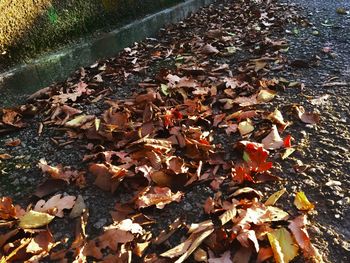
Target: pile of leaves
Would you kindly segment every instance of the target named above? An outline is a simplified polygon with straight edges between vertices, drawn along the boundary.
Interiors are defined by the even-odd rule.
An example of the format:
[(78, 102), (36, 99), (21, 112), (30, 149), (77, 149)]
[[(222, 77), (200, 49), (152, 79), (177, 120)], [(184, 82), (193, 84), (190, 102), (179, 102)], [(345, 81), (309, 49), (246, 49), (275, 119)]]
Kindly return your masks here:
[[(38, 166), (47, 177), (34, 194), (39, 200), (25, 208), (15, 205), (10, 197), (0, 198), (0, 228), (9, 230), (0, 235), (0, 262), (37, 262), (43, 259), (67, 262), (85, 262), (89, 259), (101, 262), (173, 262), (180, 263), (191, 258), (197, 262), (249, 262), (252, 258), (261, 263), (273, 257), (276, 262), (289, 262), (299, 254), (314, 262), (322, 262), (322, 257), (311, 242), (307, 230), (307, 212), (315, 208), (302, 191), (295, 193), (294, 203), (300, 214), (292, 215), (275, 204), (287, 190), (281, 189), (268, 197), (252, 187), (259, 183), (280, 180), (273, 172), (272, 154), (284, 160), (295, 151), (293, 139), (287, 128), (295, 121), (311, 124), (319, 123), (319, 114), (306, 111), (301, 105), (294, 105), (283, 112), (278, 108), (266, 110), (267, 105), (286, 88), (295, 84), (283, 78), (271, 77), (269, 73), (289, 68), (283, 52), (289, 45), (282, 39), (274, 39), (270, 32), (282, 28), (287, 23), (300, 19), (293, 11), (272, 1), (256, 1), (240, 0), (212, 6), (180, 24), (168, 27), (160, 41), (152, 39), (125, 49), (117, 58), (97, 63), (89, 68), (81, 69), (77, 77), (60, 84), (43, 89), (32, 95), (26, 105), (1, 111), (0, 133), (25, 128), (27, 116), (40, 116), (39, 135), (46, 129), (59, 129), (62, 133), (61, 140), (51, 139), (59, 148), (77, 140), (84, 144), (89, 153), (82, 157), (85, 168), (78, 170), (62, 165), (51, 165), (43, 159), (38, 160)], [(56, 193), (64, 187), (88, 188), (91, 176), (94, 185), (110, 193), (125, 189), (134, 196), (126, 203), (116, 203), (110, 213), (113, 223), (103, 228), (103, 232), (95, 237), (89, 237), (87, 230), (89, 210), (82, 197)], [(157, 236), (152, 231), (152, 226), (158, 218), (148, 215), (149, 208), (161, 209), (173, 202), (180, 203), (192, 186), (207, 183), (216, 193), (202, 205), (208, 220), (187, 225), (181, 216)], [(51, 221), (65, 217), (77, 222), (74, 240), (54, 240), (49, 227)], [(119, 100), (103, 83), (108, 82), (118, 85), (125, 83), (134, 75), (142, 78), (132, 95)], [(149, 253), (155, 248), (183, 229), (188, 232), (179, 245), (160, 253)], [(253, 54), (253, 58), (231, 65), (227, 63), (236, 53), (244, 49)], [(152, 76), (146, 73), (151, 64), (166, 60), (174, 63), (172, 68), (162, 68)], [(232, 143), (225, 145), (214, 143), (218, 134), (228, 137)], [(207, 26), (205, 36), (197, 29), (198, 21)], [(98, 110), (92, 111), (87, 105), (99, 105)], [(205, 24), (203, 14), (211, 21)], [(1, 159), (11, 158), (3, 153)]]

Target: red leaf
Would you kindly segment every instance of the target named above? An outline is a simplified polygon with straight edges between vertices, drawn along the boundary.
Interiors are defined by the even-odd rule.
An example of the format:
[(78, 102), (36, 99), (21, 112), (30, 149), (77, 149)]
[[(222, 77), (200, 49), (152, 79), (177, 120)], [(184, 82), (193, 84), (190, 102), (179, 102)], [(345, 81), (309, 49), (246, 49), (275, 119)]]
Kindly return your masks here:
[(244, 181), (248, 181), (253, 182), (253, 178), (251, 177), (250, 172), (248, 167), (240, 166), (239, 166), (235, 168), (235, 173), (233, 175), (233, 180), (238, 182), (239, 183), (243, 183)]
[(287, 135), (285, 139), (284, 140), (284, 147), (287, 148), (291, 147), (291, 139), (292, 139), (291, 135)]
[(272, 166), (272, 162), (266, 162), (266, 160), (268, 156), (268, 152), (261, 147), (256, 148), (256, 145), (252, 143), (248, 143), (245, 150), (249, 157), (248, 164), (250, 167), (251, 171), (256, 172), (263, 172), (269, 170)]

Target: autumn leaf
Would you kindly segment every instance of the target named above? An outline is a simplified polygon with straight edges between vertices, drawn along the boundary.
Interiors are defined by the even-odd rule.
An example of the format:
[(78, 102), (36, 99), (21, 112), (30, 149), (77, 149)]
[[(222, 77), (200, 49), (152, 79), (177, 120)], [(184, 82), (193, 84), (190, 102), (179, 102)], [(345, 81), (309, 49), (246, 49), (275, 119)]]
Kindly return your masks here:
[(313, 259), (314, 262), (323, 263), (323, 259), (319, 252), (318, 251), (312, 244), (308, 233), (306, 229), (307, 219), (306, 215), (301, 215), (290, 221), (288, 228), (290, 229), (293, 234), (293, 235), (299, 246), (302, 250), (306, 258)]
[(127, 170), (121, 167), (106, 163), (107, 164), (95, 164), (97, 163), (89, 165), (89, 170), (92, 174), (96, 176), (96, 178), (94, 182), (94, 184), (101, 188), (101, 189), (106, 191), (115, 192), (120, 183), (124, 178), (127, 172)]
[(272, 162), (266, 162), (266, 161), (268, 157), (268, 152), (261, 147), (257, 147), (256, 145), (252, 143), (248, 143), (247, 145), (246, 143), (245, 151), (247, 155), (248, 159), (246, 161), (250, 168), (252, 172), (263, 172), (269, 170), (272, 166)]
[(273, 125), (270, 133), (262, 140), (262, 144), (263, 144), (265, 149), (273, 150), (281, 148), (284, 144), (284, 142), (280, 136), (277, 129), (276, 125)]
[(13, 147), (17, 146), (21, 144), (21, 140), (17, 138), (18, 139), (13, 139), (6, 142), (5, 145), (8, 146)]
[(250, 242), (252, 242), (257, 253), (259, 250), (259, 244), (254, 230), (244, 230), (236, 237), (238, 241), (239, 241), (241, 245), (248, 248), (251, 246)]
[(206, 238), (214, 231), (214, 227), (213, 223), (209, 220), (210, 221), (205, 221), (197, 225), (190, 229), (191, 234), (189, 238), (179, 245), (161, 254), (162, 258), (163, 257), (175, 258), (173, 257), (181, 256), (174, 262), (176, 263), (180, 263), (185, 261), (198, 247), (204, 240)]
[(303, 106), (296, 106), (294, 107), (300, 120), (305, 123), (310, 124), (316, 124), (320, 122), (320, 115), (317, 113), (312, 113), (306, 112)]
[(297, 192), (295, 197), (294, 204), (299, 210), (305, 210), (303, 211), (313, 210), (314, 208), (314, 204), (311, 203), (306, 196), (304, 192), (300, 191), (301, 192)]
[(9, 219), (13, 219), (17, 218), (16, 214), (16, 209), (12, 202), (12, 198), (8, 197), (2, 197), (0, 200), (0, 219), (8, 220)]
[(175, 193), (172, 193), (170, 189), (167, 187), (152, 187), (154, 188), (150, 188), (147, 192), (140, 196), (138, 196), (135, 203), (138, 208), (142, 208), (147, 207), (154, 205), (159, 209), (163, 209), (165, 205), (175, 201), (179, 203), (184, 194), (179, 191)]
[(279, 199), (286, 191), (286, 188), (284, 188), (280, 190), (271, 195), (265, 202), (264, 204), (267, 205), (274, 205)]
[(298, 246), (295, 242), (292, 236), (286, 229), (282, 227), (271, 232), (272, 233), (267, 233), (268, 239), (271, 245), (273, 251), (274, 257), (277, 263), (287, 263), (289, 262), (298, 255)]
[(259, 102), (268, 102), (272, 100), (276, 95), (276, 92), (268, 89), (264, 89), (260, 90), (257, 96), (258, 103)]
[(73, 171), (66, 167), (64, 167), (60, 164), (56, 166), (52, 166), (48, 165), (46, 161), (44, 159), (40, 159), (38, 165), (42, 172), (47, 173), (54, 179), (58, 179), (66, 181), (68, 183), (70, 183), (70, 181), (75, 179), (78, 177), (78, 173), (77, 171)]
[(246, 121), (243, 121), (238, 124), (238, 129), (240, 133), (242, 136), (246, 135), (250, 133), (254, 130), (254, 127), (251, 121), (252, 120), (247, 119)]
[(66, 209), (70, 209), (74, 206), (76, 198), (75, 196), (62, 196), (61, 193), (50, 198), (48, 201), (40, 200), (37, 202), (33, 210), (39, 212), (46, 212), (50, 214), (54, 215), (58, 217), (63, 217), (63, 210)]
[(26, 229), (37, 228), (48, 225), (54, 218), (55, 217), (47, 213), (39, 212), (32, 210), (28, 211), (22, 218), (21, 216), (19, 223), (19, 227)]
[(248, 181), (252, 182), (254, 181), (250, 173), (250, 169), (248, 167), (244, 166), (237, 166), (236, 168), (232, 170), (232, 176), (233, 180), (237, 182), (238, 183), (243, 183), (244, 181)]

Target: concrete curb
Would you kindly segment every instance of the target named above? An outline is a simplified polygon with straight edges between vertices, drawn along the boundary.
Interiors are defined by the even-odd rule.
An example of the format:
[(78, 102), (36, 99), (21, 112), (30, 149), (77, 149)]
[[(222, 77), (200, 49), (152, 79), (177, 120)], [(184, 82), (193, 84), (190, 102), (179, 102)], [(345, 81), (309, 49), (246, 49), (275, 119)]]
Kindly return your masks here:
[(154, 36), (163, 25), (174, 23), (183, 19), (200, 8), (217, 0), (189, 0), (187, 1), (151, 15), (114, 30), (88, 42), (77, 44), (61, 51), (56, 52), (22, 65), (0, 74), (0, 95), (2, 95), (0, 106), (10, 105), (14, 103), (20, 103), (23, 99), (25, 95), (30, 94), (39, 89), (49, 85), (54, 82), (64, 80), (79, 67), (91, 65), (98, 60), (116, 55), (121, 50), (136, 41), (139, 41), (147, 37)]

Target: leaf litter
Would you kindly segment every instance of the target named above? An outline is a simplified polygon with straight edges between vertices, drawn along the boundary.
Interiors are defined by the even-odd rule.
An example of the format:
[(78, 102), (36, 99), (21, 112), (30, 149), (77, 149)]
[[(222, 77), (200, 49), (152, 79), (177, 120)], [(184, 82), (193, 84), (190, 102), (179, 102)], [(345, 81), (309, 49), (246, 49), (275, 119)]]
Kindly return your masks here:
[[(285, 87), (285, 81), (269, 77), (269, 72), (284, 69), (283, 49), (289, 44), (283, 40), (273, 39), (271, 27), (277, 27), (299, 18), (294, 10), (273, 1), (242, 1), (238, 3), (227, 1), (221, 15), (230, 21), (240, 20), (243, 24), (224, 28), (217, 12), (213, 6), (202, 11), (212, 15), (213, 20), (206, 35), (200, 35), (197, 29), (195, 16), (165, 30), (169, 44), (164, 41), (150, 45), (136, 43), (134, 47), (126, 49), (118, 57), (102, 65), (102, 61), (80, 72), (80, 80), (45, 88), (29, 97), (28, 104), (10, 109), (1, 109), (0, 132), (6, 133), (25, 128), (33, 115), (41, 117), (41, 129), (56, 129), (62, 136), (50, 139), (59, 148), (77, 140), (85, 143), (88, 154), (81, 157), (82, 167), (78, 170), (62, 164), (50, 165), (43, 159), (37, 161), (44, 177), (44, 183), (38, 187), (35, 195), (42, 199), (30, 203), (25, 209), (15, 205), (10, 197), (2, 197), (0, 201), (0, 227), (6, 230), (0, 236), (1, 262), (52, 260), (79, 262), (98, 260), (102, 262), (160, 262), (172, 259), (178, 263), (192, 258), (197, 261), (218, 262), (248, 262), (256, 256), (259, 263), (273, 257), (276, 262), (291, 262), (301, 251), (306, 259), (322, 263), (322, 257), (310, 240), (306, 227), (306, 212), (315, 209), (303, 192), (297, 192), (294, 203), (303, 215), (288, 213), (275, 204), (287, 190), (281, 189), (263, 202), (264, 193), (251, 188), (263, 182), (280, 180), (274, 173), (272, 154), (291, 149), (291, 136), (286, 132), (290, 122), (284, 119), (282, 110), (276, 109), (272, 111), (264, 109)], [(82, 197), (59, 193), (55, 190), (73, 185), (81, 189), (94, 186), (112, 194), (125, 189), (132, 195), (128, 201), (116, 204), (101, 232), (94, 236), (89, 236), (89, 206)], [(151, 227), (157, 222), (157, 212), (177, 202), (181, 203), (192, 187), (207, 183), (215, 194), (201, 205), (207, 214), (205, 220), (188, 224), (182, 215), (157, 236)], [(241, 48), (228, 52), (232, 47), (243, 43), (258, 43), (264, 47), (257, 58), (248, 60), (237, 65), (221, 64), (222, 60), (239, 52)], [(68, 216), (68, 210), (76, 222), (75, 239), (68, 243), (63, 239), (56, 242), (50, 228), (51, 222)], [(134, 75), (144, 77), (133, 94), (118, 100), (107, 88), (99, 89), (105, 78), (121, 85)], [(161, 69), (152, 77), (144, 75), (151, 62), (170, 58), (176, 61), (174, 69)], [(303, 106), (293, 106), (297, 117), (304, 123), (317, 124), (320, 120), (319, 114), (306, 112)], [(235, 139), (228, 149), (236, 156), (222, 155), (226, 147), (215, 142), (215, 137), (219, 132)], [(188, 232), (179, 240), (179, 244), (165, 250), (159, 246), (185, 228)], [(83, 105), (97, 102), (104, 106), (94, 112)], [(15, 146), (21, 143), (20, 139), (13, 139), (7, 146)], [(179, 38), (179, 32), (191, 30), (185, 38)], [(231, 195), (226, 191), (226, 185), (235, 190)], [(1, 153), (1, 159), (9, 159), (8, 153)], [(118, 67), (117, 60), (122, 61), (126, 67)], [(82, 80), (91, 73), (95, 76), (87, 80)], [(253, 10), (252, 14), (242, 10)], [(156, 213), (149, 213), (152, 208)]]

